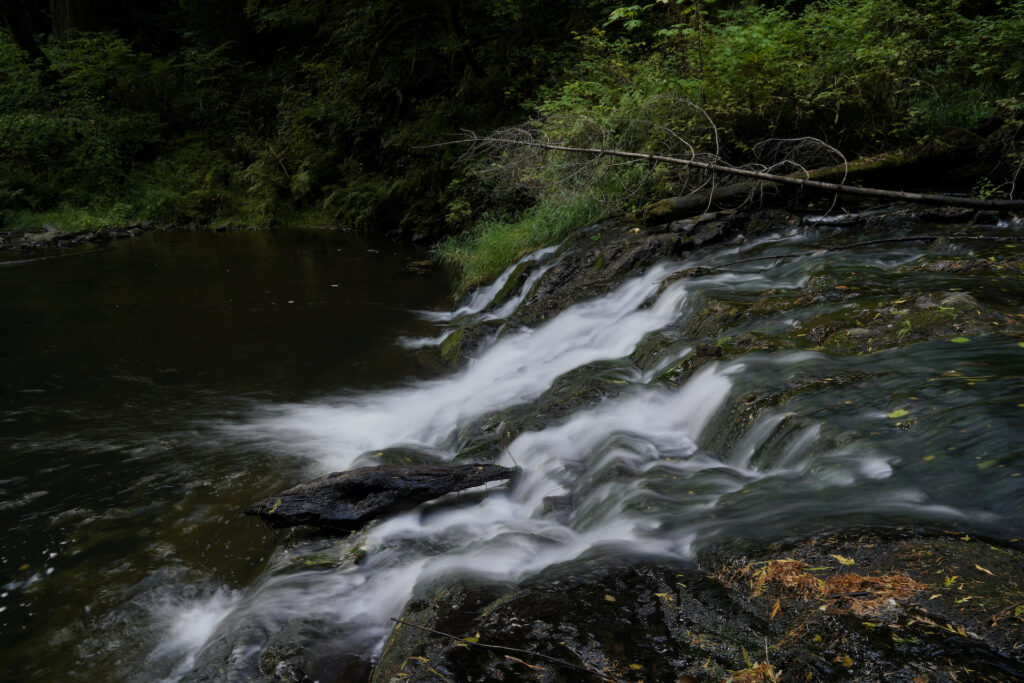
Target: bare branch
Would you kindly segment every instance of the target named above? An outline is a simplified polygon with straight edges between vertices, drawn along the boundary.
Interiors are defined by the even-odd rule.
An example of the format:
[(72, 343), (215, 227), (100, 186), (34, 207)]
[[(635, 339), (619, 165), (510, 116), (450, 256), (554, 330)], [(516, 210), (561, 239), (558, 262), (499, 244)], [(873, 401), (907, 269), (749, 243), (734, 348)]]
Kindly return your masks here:
[(597, 157), (616, 157), (692, 167), (712, 173), (718, 173), (749, 178), (781, 185), (796, 186), (806, 190), (902, 201), (921, 204), (995, 210), (1024, 210), (1024, 200), (981, 199), (948, 195), (928, 194), (860, 187), (814, 180), (804, 177), (782, 175), (705, 161), (614, 149), (570, 146), (543, 142), (506, 135), (506, 131), (499, 131), (489, 136), (475, 136), (463, 142), (506, 152), (516, 148), (538, 149)]

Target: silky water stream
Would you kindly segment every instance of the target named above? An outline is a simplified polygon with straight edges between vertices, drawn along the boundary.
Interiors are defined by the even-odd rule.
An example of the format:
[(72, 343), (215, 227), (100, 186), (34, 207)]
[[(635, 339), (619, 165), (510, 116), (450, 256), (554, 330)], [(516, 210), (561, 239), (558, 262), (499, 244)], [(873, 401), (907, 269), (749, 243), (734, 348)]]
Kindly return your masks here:
[[(815, 278), (828, 277), (898, 296), (901, 291), (969, 292), (982, 301), (1024, 300), (1020, 278), (992, 282), (910, 267), (926, 257), (919, 242), (841, 251), (810, 250), (842, 229), (825, 221), (810, 221), (752, 240), (722, 245), (640, 271), (596, 297), (570, 305), (533, 328), (501, 324), (555, 265), (591, 240), (535, 253), (449, 314), (408, 298), (397, 322), (336, 332), (363, 338), (368, 356), (388, 347), (396, 365), (377, 383), (340, 372), (357, 360), (295, 337), (287, 351), (307, 360), (308, 387), (251, 389), (230, 401), (231, 376), (217, 388), (181, 380), (170, 404), (146, 405), (147, 389), (113, 399), (109, 421), (131, 424), (133, 439), (107, 425), (7, 440), (25, 472), (6, 480), (23, 509), (35, 509), (57, 486), (30, 483), (50, 450), (101, 453), (118, 465), (109, 493), (91, 502), (42, 509), (32, 527), (53, 539), (22, 541), (43, 559), (19, 574), (11, 559), (4, 606), (21, 603), (20, 623), (33, 623), (33, 592), (51, 593), (68, 602), (37, 629), (23, 627), (36, 658), (7, 656), (32, 678), (57, 670), (131, 680), (250, 680), (269, 675), (267, 651), (283, 644), (305, 647), (312, 677), (356, 681), (369, 670), (396, 618), (417, 589), (441, 577), (469, 574), (512, 585), (550, 567), (601, 556), (694, 560), (705, 548), (732, 543), (763, 543), (829, 530), (897, 525), (953, 527), (1007, 541), (1024, 535), (1022, 464), (1024, 459), (1024, 348), (1017, 335), (992, 333), (956, 343), (940, 338), (875, 351), (867, 338), (858, 353), (837, 354), (805, 348), (740, 354), (681, 372), (696, 350), (685, 329), (713, 301), (758, 301), (798, 294)], [(387, 519), (343, 540), (303, 532), (272, 535), (237, 514), (242, 505), (289, 484), (324, 473), (391, 460), (453, 461), (461, 452), (523, 468), (515, 486), (445, 500)], [(808, 318), (856, 304), (818, 300), (735, 318), (726, 337), (786, 335)], [(413, 370), (412, 355), (428, 353), (458, 325), (490, 324), (461, 367), (438, 376)], [(143, 472), (135, 462), (175, 461), (169, 482), (166, 470)], [(318, 315), (337, 331), (340, 313), (326, 300)], [(97, 489), (71, 462), (60, 477)], [(75, 653), (53, 663), (39, 660), (45, 647)], [(16, 426), (33, 420), (31, 399), (13, 414)], [(516, 274), (521, 285), (508, 298), (494, 300)], [(875, 222), (886, 234), (920, 227)], [(130, 374), (116, 382), (151, 384)], [(655, 353), (639, 352), (663, 337)], [(741, 261), (721, 270), (692, 270)], [(769, 254), (793, 258), (748, 261)], [(968, 249), (947, 244), (952, 257)], [(1006, 234), (1020, 226), (992, 226)]]

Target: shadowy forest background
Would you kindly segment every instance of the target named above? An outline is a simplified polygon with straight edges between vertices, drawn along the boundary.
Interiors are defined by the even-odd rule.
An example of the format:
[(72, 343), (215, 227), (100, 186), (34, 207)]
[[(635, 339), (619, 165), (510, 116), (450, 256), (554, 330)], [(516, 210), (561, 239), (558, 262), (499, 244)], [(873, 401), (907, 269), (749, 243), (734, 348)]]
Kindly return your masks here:
[[(439, 252), (462, 266), (491, 229), (514, 237), (506, 252), (521, 251), (609, 213), (680, 191), (681, 178), (638, 164), (609, 166), (585, 183), (567, 182), (566, 161), (555, 157), (494, 173), (502, 159), (464, 157), (465, 146), (435, 146), (462, 134), (519, 124), (533, 136), (571, 144), (627, 145), (632, 151), (708, 153), (734, 164), (755, 161), (769, 139), (813, 136), (842, 151), (848, 158), (894, 150), (970, 150), (962, 162), (977, 180), (969, 190), (984, 197), (1018, 193), (1024, 150), (1024, 0), (665, 0), (635, 5), (597, 0), (256, 0), (127, 2), (123, 0), (0, 0), (0, 219), (6, 229), (52, 224), (70, 230), (142, 220), (267, 225), (340, 225), (434, 241), (449, 236)], [(497, 266), (484, 262), (465, 281), (481, 280)]]

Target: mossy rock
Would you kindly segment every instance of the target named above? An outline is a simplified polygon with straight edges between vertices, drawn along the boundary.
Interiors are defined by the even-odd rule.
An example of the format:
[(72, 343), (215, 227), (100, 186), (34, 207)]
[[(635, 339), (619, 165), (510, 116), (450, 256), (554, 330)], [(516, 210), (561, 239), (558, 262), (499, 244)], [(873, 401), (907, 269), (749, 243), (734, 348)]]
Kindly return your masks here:
[(374, 673), (372, 682), (455, 680), (522, 681), (576, 681), (604, 677), (619, 681), (875, 681), (913, 683), (925, 680), (1009, 681), (1024, 675), (1024, 609), (1024, 556), (1016, 549), (991, 545), (958, 533), (922, 533), (905, 530), (881, 530), (834, 537), (819, 537), (762, 549), (753, 554), (722, 550), (695, 566), (635, 564), (620, 567), (610, 560), (584, 560), (556, 568), (513, 589), (456, 578), (426, 588), (409, 604)]
[(465, 328), (460, 327), (447, 336), (440, 344), (440, 350), (443, 361), (448, 365), (456, 365), (462, 356), (462, 345)]

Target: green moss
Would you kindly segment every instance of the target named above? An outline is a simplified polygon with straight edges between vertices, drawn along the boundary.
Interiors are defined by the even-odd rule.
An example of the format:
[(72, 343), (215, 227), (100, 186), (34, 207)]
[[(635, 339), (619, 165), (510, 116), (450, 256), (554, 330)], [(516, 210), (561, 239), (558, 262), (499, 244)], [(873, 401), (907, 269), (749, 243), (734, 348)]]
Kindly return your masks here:
[(465, 330), (464, 328), (459, 328), (446, 337), (440, 346), (440, 350), (442, 358), (446, 364), (451, 365), (456, 364), (461, 355), (463, 337)]

